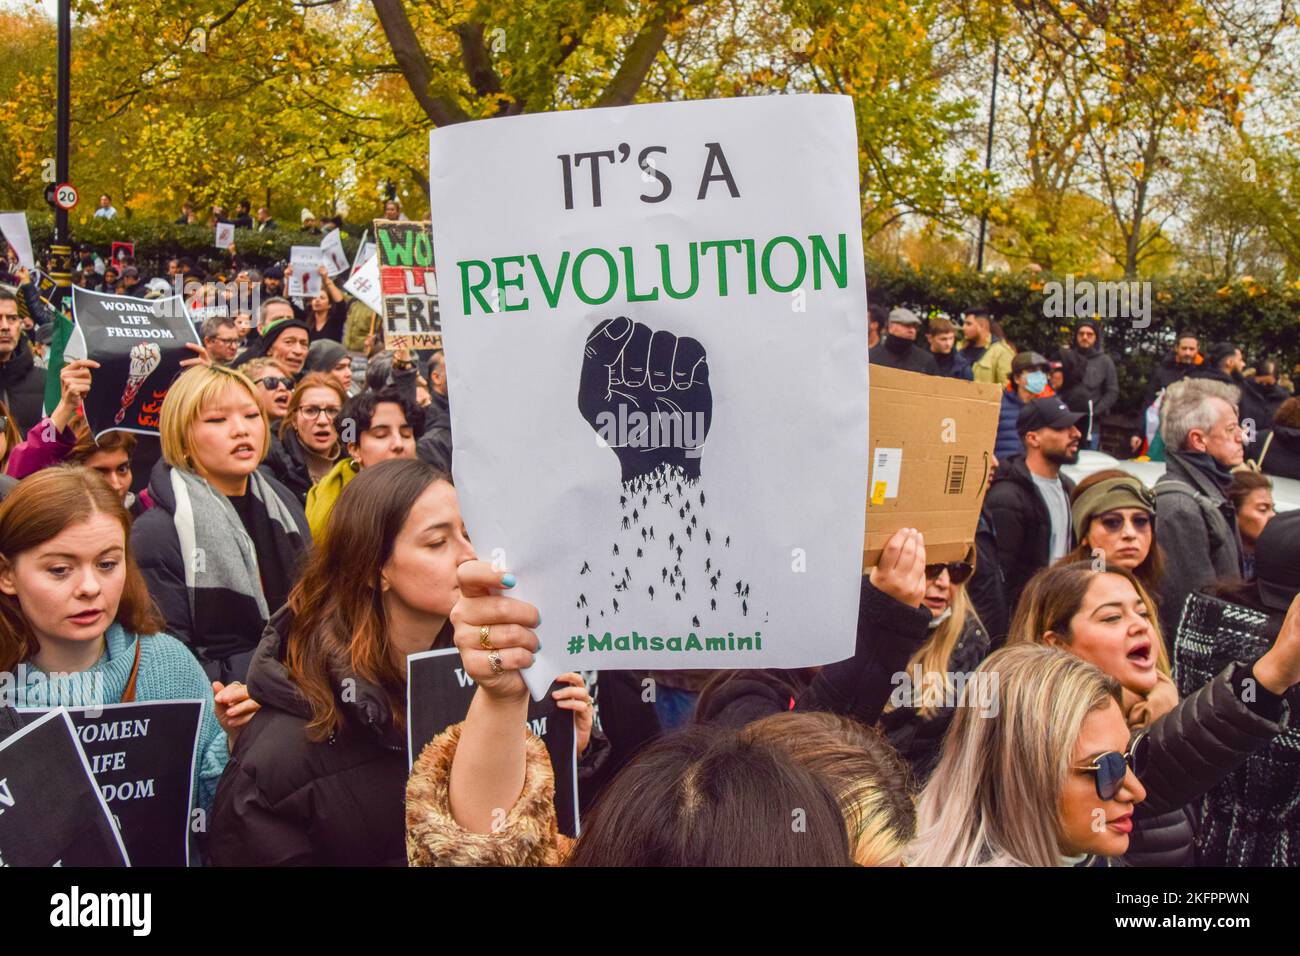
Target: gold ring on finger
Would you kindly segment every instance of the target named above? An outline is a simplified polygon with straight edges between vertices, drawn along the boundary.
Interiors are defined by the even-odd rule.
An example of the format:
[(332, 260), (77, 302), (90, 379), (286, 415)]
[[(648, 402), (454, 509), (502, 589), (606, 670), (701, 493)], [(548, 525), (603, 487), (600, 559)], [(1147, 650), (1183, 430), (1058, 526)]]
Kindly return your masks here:
[(479, 632), (480, 644), (483, 649), (488, 650), (493, 650), (495, 646), (491, 643), (490, 636), (490, 625), (482, 625)]
[(502, 663), (500, 651), (493, 649), (488, 657), (488, 661), (493, 674), (498, 675), (502, 674), (504, 670)]

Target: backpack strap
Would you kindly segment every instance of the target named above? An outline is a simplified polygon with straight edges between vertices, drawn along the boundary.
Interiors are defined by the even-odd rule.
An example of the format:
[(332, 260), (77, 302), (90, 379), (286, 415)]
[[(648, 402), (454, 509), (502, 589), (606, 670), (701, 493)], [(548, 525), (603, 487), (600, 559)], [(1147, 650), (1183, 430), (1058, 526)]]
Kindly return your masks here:
[(141, 638), (137, 635), (133, 666), (125, 689), (121, 699), (121, 703), (131, 703), (135, 702), (136, 694), (136, 688), (141, 656)]

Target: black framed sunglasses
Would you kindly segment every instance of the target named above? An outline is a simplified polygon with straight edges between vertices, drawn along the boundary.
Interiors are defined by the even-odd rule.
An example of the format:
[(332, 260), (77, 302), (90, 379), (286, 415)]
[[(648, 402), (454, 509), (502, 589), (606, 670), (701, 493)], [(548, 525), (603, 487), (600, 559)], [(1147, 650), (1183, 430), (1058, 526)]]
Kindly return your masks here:
[(925, 565), (925, 575), (928, 580), (936, 579), (946, 568), (951, 584), (958, 585), (964, 583), (971, 575), (974, 569), (970, 563), (965, 561), (957, 561), (953, 562), (929, 564)]
[(294, 387), (292, 379), (285, 377), (268, 376), (259, 380), (259, 384), (267, 390), (273, 392), (282, 387), (287, 390), (292, 391)]
[(1132, 741), (1126, 752), (1111, 751), (1100, 754), (1089, 764), (1074, 769), (1095, 774), (1095, 786), (1099, 799), (1110, 800), (1117, 794), (1126, 776), (1128, 769), (1132, 769), (1135, 776), (1140, 780), (1146, 769), (1149, 745), (1146, 733), (1142, 733)]

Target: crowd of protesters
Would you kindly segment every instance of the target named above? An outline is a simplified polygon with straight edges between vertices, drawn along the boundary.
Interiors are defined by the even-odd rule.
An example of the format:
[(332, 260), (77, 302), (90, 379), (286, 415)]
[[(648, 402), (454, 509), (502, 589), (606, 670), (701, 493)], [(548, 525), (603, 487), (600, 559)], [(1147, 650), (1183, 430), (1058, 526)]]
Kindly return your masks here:
[[(961, 561), (929, 563), (920, 531), (897, 531), (862, 585), (854, 656), (818, 669), (708, 672), (689, 690), (672, 685), (680, 719), (661, 724), (643, 675), (602, 674), (597, 702), (581, 674), (564, 675), (554, 698), (576, 721), (583, 828), (575, 841), (558, 832), (553, 768), (542, 741), (522, 731), (529, 699), (519, 672), (532, 664), (542, 609), (509, 597), (517, 579), (477, 557), (450, 478), (453, 451), (445, 353), (384, 350), (372, 316), (322, 268), (322, 292), (298, 303), (287, 298), (287, 268), (245, 269), (232, 259), (229, 282), (202, 282), (191, 298), (203, 346), (166, 392), (157, 440), (114, 431), (94, 439), (80, 409), (99, 367), (87, 358), (44, 369), (41, 344), (53, 314), (21, 270), (15, 293), (0, 291), (0, 494), (0, 671), (101, 673), (110, 702), (204, 698), (194, 800), (211, 818), (194, 851), (203, 864), (802, 865), (1296, 865), (1300, 818), (1288, 703), (1300, 701), (1300, 512), (1275, 515), (1269, 475), (1300, 478), (1300, 409), (1269, 360), (1248, 369), (1238, 348), (1182, 336), (1150, 381), (1143, 412), (1155, 425), (1140, 447), (1166, 466), (1153, 488), (1122, 469), (1097, 470), (1075, 484), (1063, 470), (1100, 441), (1102, 421), (1117, 399), (1116, 369), (1095, 319), (1081, 320), (1058, 356), (1015, 350), (988, 309), (973, 307), (956, 321), (872, 305), (868, 321), (871, 363), (1001, 386), (1001, 416), (989, 448), (998, 461), (972, 551)], [(405, 740), (407, 655), (454, 646), (477, 689), (467, 719), (434, 738), (408, 771)], [(76, 281), (117, 295), (162, 296), (196, 267), (180, 257), (149, 280), (128, 260), (99, 271), (89, 256)], [(240, 203), (234, 221), (245, 228), (276, 229), (266, 210)], [(57, 375), (60, 399), (45, 414), (46, 375)], [(32, 682), (17, 703), (39, 707), (42, 683)], [(97, 215), (117, 214), (105, 195)]]

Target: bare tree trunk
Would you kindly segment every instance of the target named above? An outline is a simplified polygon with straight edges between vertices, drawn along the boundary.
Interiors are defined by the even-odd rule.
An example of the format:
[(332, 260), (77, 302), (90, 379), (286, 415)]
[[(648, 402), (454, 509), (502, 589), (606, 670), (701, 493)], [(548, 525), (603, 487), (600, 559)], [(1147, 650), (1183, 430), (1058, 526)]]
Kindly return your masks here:
[(433, 95), (431, 91), (432, 70), (400, 0), (371, 0), (394, 55), (394, 58), (417, 101), (429, 119), (438, 127), (466, 121), (470, 118), (458, 105), (445, 97)]

